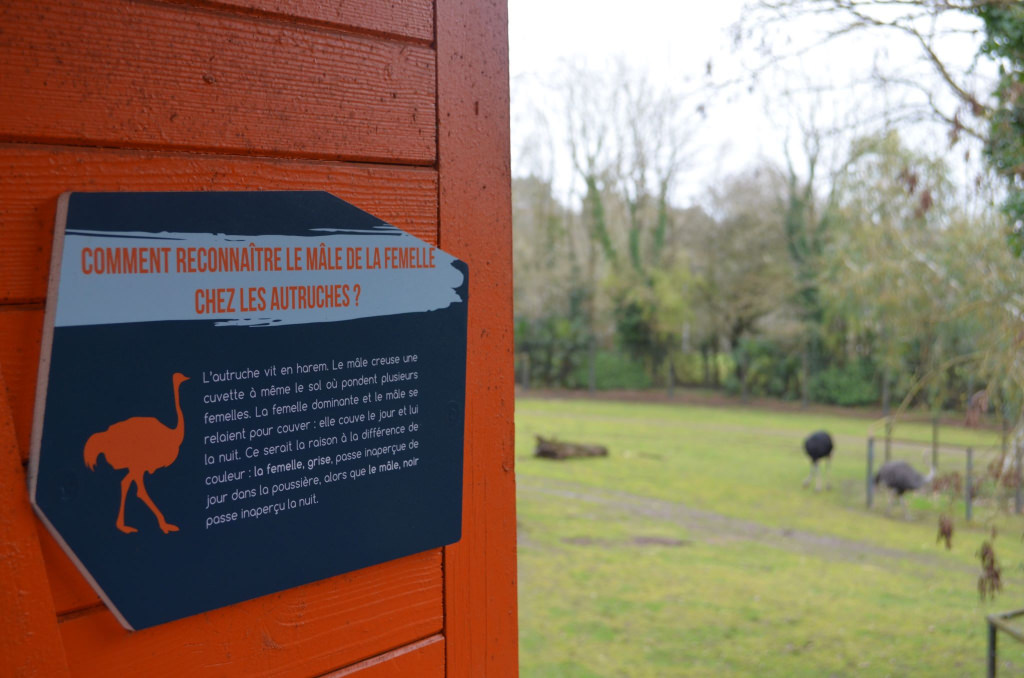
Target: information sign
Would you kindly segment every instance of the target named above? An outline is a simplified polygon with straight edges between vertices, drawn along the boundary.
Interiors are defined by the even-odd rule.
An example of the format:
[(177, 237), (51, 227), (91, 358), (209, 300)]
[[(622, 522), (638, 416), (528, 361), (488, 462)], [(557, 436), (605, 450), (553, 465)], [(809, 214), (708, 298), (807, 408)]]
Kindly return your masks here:
[(325, 192), (239, 192), (235, 193), (70, 193), (59, 204), (29, 469), (30, 496), (38, 514), (124, 626), (139, 629), (455, 542), (460, 536), (468, 274), (465, 263)]

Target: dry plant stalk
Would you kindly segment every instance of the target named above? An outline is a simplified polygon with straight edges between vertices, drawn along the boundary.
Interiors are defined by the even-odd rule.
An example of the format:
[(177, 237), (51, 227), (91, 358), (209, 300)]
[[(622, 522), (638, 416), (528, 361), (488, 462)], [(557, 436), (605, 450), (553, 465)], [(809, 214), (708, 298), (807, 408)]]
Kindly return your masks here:
[(954, 533), (954, 524), (952, 519), (946, 515), (939, 516), (937, 543), (944, 539), (947, 550), (951, 550), (953, 533)]
[(1001, 590), (1001, 569), (998, 564), (993, 544), (996, 534), (994, 527), (992, 533), (992, 538), (983, 542), (978, 552), (982, 567), (982, 572), (978, 580), (978, 590), (982, 602), (987, 598), (993, 601), (996, 592)]

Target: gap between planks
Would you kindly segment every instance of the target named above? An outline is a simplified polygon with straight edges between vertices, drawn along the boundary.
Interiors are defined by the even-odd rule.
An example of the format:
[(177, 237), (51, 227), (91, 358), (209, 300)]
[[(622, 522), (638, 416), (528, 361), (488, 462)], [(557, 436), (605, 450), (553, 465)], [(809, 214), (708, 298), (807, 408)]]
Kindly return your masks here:
[(344, 678), (355, 675), (370, 668), (431, 646), (437, 643), (443, 643), (445, 639), (443, 633), (437, 633), (430, 636), (348, 666), (321, 675), (315, 678)]
[(383, 39), (424, 47), (434, 47), (434, 38), (435, 32), (433, 20), (433, 4), (431, 4), (431, 19), (429, 31), (423, 31), (423, 37), (414, 36), (411, 31), (406, 33), (385, 28), (372, 28), (368, 26), (307, 16), (236, 4), (231, 2), (219, 2), (215, 0), (150, 0), (150, 2), (190, 7), (222, 14), (274, 21), (283, 24), (315, 28), (332, 32)]
[(272, 151), (267, 149), (255, 149), (251, 152), (245, 152), (238, 148), (196, 145), (174, 145), (139, 142), (124, 144), (114, 144), (69, 138), (29, 135), (12, 135), (0, 134), (0, 145), (25, 146), (36, 148), (48, 147), (70, 149), (91, 149), (107, 151), (127, 151), (154, 152), (202, 157), (217, 156), (228, 158), (310, 161), (348, 164), (361, 167), (438, 169), (437, 155), (431, 160), (354, 154), (350, 155), (325, 153)]

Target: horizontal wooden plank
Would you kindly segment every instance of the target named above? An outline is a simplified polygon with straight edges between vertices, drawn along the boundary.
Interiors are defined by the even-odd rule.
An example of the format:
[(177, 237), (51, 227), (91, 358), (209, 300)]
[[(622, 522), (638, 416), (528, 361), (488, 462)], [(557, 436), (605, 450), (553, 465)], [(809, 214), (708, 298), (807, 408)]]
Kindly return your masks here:
[(94, 149), (13, 144), (0, 144), (0, 231), (4, 245), (0, 250), (0, 303), (40, 301), (45, 299), (56, 199), (63, 191), (268, 190), (325, 190), (435, 245), (437, 240), (437, 178), (434, 169), (357, 165), (331, 162)]
[(27, 462), (28, 456), (43, 320), (43, 311), (41, 307), (0, 306), (0, 368), (3, 372), (7, 387), (7, 393), (21, 459)]
[(0, 139), (137, 148), (186, 149), (235, 153), (422, 164), (432, 164), (435, 156), (435, 58), (431, 48), (246, 15), (207, 11), (185, 6), (108, 0), (62, 0), (40, 4), (33, 0), (10, 0), (0, 5), (0, 83)]
[(99, 597), (74, 564), (54, 539), (41, 521), (36, 521), (39, 544), (51, 590), (54, 607), (58, 616), (64, 615), (102, 604)]
[(36, 521), (29, 504), (25, 474), (16, 447), (13, 426), (6, 396), (7, 390), (3, 374), (0, 369), (0, 542), (3, 546), (0, 558), (0, 609), (3, 631), (0, 635), (0, 675), (24, 677), (56, 677), (69, 676), (61, 639), (54, 624), (55, 611), (34, 525)]
[(444, 637), (440, 633), (428, 638), (326, 675), (321, 678), (347, 678), (351, 677), (366, 678), (442, 678), (444, 674)]
[(375, 2), (368, 0), (335, 0), (329, 3), (317, 0), (212, 0), (208, 2), (196, 0), (196, 4), (245, 10), (270, 15), (310, 21), (349, 30), (412, 39), (427, 43), (432, 42), (434, 33), (432, 0), (402, 0), (398, 2)]
[[(56, 195), (65, 190), (186, 190), (325, 189), (431, 242), (436, 243), (436, 172), (428, 169), (356, 166), (334, 163), (222, 157), (20, 145), (0, 145), (0, 218), (6, 244), (0, 251), (0, 287), (9, 297), (36, 299), (45, 295)], [(31, 306), (0, 306), (0, 363), (7, 377), (18, 445), (25, 460), (28, 454), (43, 314), (41, 305)], [(61, 614), (100, 602), (54, 541), (46, 534), (41, 539), (52, 582), (56, 607)]]
[(137, 632), (126, 632), (105, 608), (68, 618), (59, 625), (73, 677), (144, 676), (151, 678), (216, 675), (263, 676), (307, 678), (369, 658), (439, 632), (442, 625), (442, 579), (440, 550), (428, 552)]

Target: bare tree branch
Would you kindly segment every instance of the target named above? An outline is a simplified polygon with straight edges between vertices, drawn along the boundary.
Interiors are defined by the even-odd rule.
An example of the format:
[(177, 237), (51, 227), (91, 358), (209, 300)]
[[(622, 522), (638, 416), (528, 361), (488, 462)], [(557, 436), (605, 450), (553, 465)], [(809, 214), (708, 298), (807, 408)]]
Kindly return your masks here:
[[(942, 42), (953, 36), (981, 36), (982, 28), (963, 25), (963, 20), (979, 7), (1006, 0), (756, 0), (748, 4), (744, 19), (733, 28), (737, 40), (756, 40), (763, 59), (750, 69), (755, 76), (786, 63), (799, 62), (820, 47), (854, 34), (875, 31), (898, 34), (910, 40), (920, 53), (922, 61), (937, 78), (931, 85), (919, 78), (902, 77), (876, 65), (873, 75), (881, 85), (906, 87), (923, 95), (936, 120), (975, 138), (984, 138), (980, 132), (981, 126), (968, 123), (967, 118), (987, 119), (993, 109), (987, 95), (979, 95), (970, 84), (978, 63), (977, 52), (968, 66), (954, 65), (962, 50), (954, 53)], [(812, 20), (821, 33), (809, 42), (793, 43), (790, 28), (800, 19)], [(962, 110), (952, 112), (939, 104), (939, 88), (960, 102)]]

